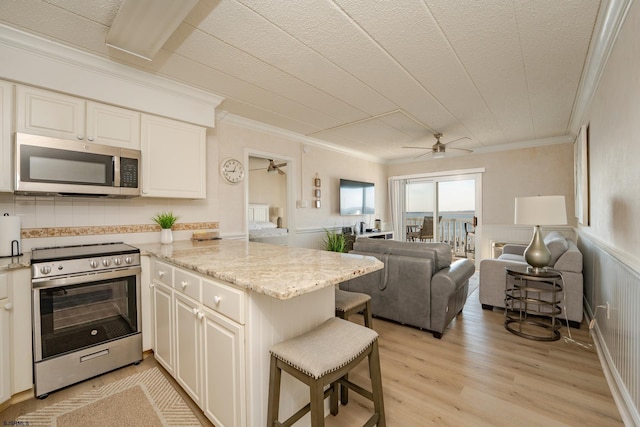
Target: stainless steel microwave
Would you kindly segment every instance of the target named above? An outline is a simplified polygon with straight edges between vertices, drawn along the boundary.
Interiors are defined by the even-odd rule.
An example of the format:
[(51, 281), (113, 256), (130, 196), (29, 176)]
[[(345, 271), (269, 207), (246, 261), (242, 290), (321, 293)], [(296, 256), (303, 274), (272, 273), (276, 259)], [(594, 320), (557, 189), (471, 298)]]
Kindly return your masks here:
[(140, 167), (141, 155), (140, 151), (79, 141), (67, 140), (21, 133), (16, 133), (15, 166), (16, 177), (15, 193), (21, 195), (53, 195), (107, 197), (122, 198), (140, 196)]

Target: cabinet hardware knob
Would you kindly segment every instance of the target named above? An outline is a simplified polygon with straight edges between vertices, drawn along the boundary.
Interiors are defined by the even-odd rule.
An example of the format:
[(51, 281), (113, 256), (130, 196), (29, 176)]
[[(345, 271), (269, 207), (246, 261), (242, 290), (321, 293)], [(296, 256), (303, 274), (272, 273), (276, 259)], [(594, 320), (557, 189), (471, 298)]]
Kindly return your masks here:
[(165, 272), (163, 271), (158, 271), (158, 275), (159, 277), (163, 277), (165, 274)]
[(6, 310), (7, 311), (11, 311), (13, 307), (13, 304), (10, 302), (8, 303), (4, 306), (5, 311)]
[(192, 310), (194, 315), (198, 315), (199, 311), (197, 310), (199, 309), (194, 307)]
[(203, 319), (204, 315), (204, 313), (199, 311), (197, 314), (197, 316), (198, 320), (199, 320)]
[(214, 296), (213, 300), (216, 305), (220, 304), (221, 301), (221, 297), (219, 296)]
[(181, 285), (184, 290), (187, 287), (188, 283), (187, 281), (181, 281)]

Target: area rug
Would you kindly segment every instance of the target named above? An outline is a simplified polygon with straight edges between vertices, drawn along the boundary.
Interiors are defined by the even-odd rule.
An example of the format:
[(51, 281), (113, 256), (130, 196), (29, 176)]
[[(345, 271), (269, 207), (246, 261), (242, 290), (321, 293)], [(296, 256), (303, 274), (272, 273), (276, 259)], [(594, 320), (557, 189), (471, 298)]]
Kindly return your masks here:
[(468, 292), (468, 296), (469, 296), (478, 289), (479, 285), (479, 272), (477, 269), (474, 274), (470, 277), (469, 281)]
[(133, 426), (138, 427), (177, 426), (202, 426), (199, 421), (179, 394), (156, 367), (84, 393), (75, 397), (51, 405), (20, 417), (16, 421), (25, 423), (16, 425), (63, 427)]

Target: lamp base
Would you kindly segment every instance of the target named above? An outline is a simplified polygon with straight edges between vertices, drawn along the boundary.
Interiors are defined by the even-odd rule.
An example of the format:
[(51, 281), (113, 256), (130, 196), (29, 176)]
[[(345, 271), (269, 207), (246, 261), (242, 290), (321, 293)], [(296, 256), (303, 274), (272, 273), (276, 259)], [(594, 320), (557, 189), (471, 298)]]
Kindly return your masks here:
[(545, 267), (547, 267), (551, 259), (551, 254), (543, 240), (539, 224), (534, 227), (534, 233), (531, 242), (524, 252), (525, 261), (531, 266), (534, 273), (539, 273), (543, 271)]

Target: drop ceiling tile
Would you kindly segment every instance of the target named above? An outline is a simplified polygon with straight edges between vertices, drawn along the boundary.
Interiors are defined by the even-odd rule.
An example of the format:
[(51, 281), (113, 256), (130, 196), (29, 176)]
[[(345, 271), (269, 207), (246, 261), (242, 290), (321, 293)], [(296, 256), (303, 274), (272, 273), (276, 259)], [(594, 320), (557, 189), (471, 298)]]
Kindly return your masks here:
[(397, 106), (406, 110), (416, 112), (416, 118), (427, 124), (431, 122), (441, 123), (451, 121), (452, 117), (423, 87), (368, 35), (359, 27), (337, 6), (329, 2), (307, 0), (292, 2), (284, 0), (257, 0), (250, 2), (252, 8), (304, 44), (326, 58), (358, 79), (364, 84), (375, 89), (383, 96)]
[(206, 2), (200, 2), (186, 21), (193, 25), (199, 25), (202, 30), (226, 43), (283, 71), (302, 80), (324, 92), (341, 99), (348, 104), (370, 115), (374, 115), (395, 108), (391, 102), (343, 70), (266, 19), (254, 13), (251, 9), (234, 2), (225, 2), (218, 5), (208, 17), (202, 9), (206, 7)]
[(257, 87), (297, 103), (304, 103), (310, 112), (309, 122), (313, 121), (317, 113), (322, 113), (327, 116), (333, 116), (335, 125), (346, 121), (357, 120), (367, 116), (367, 114), (297, 78), (276, 68), (245, 52), (237, 49), (225, 43), (210, 35), (186, 25), (182, 25), (169, 41), (166, 48), (213, 69), (235, 77)]

